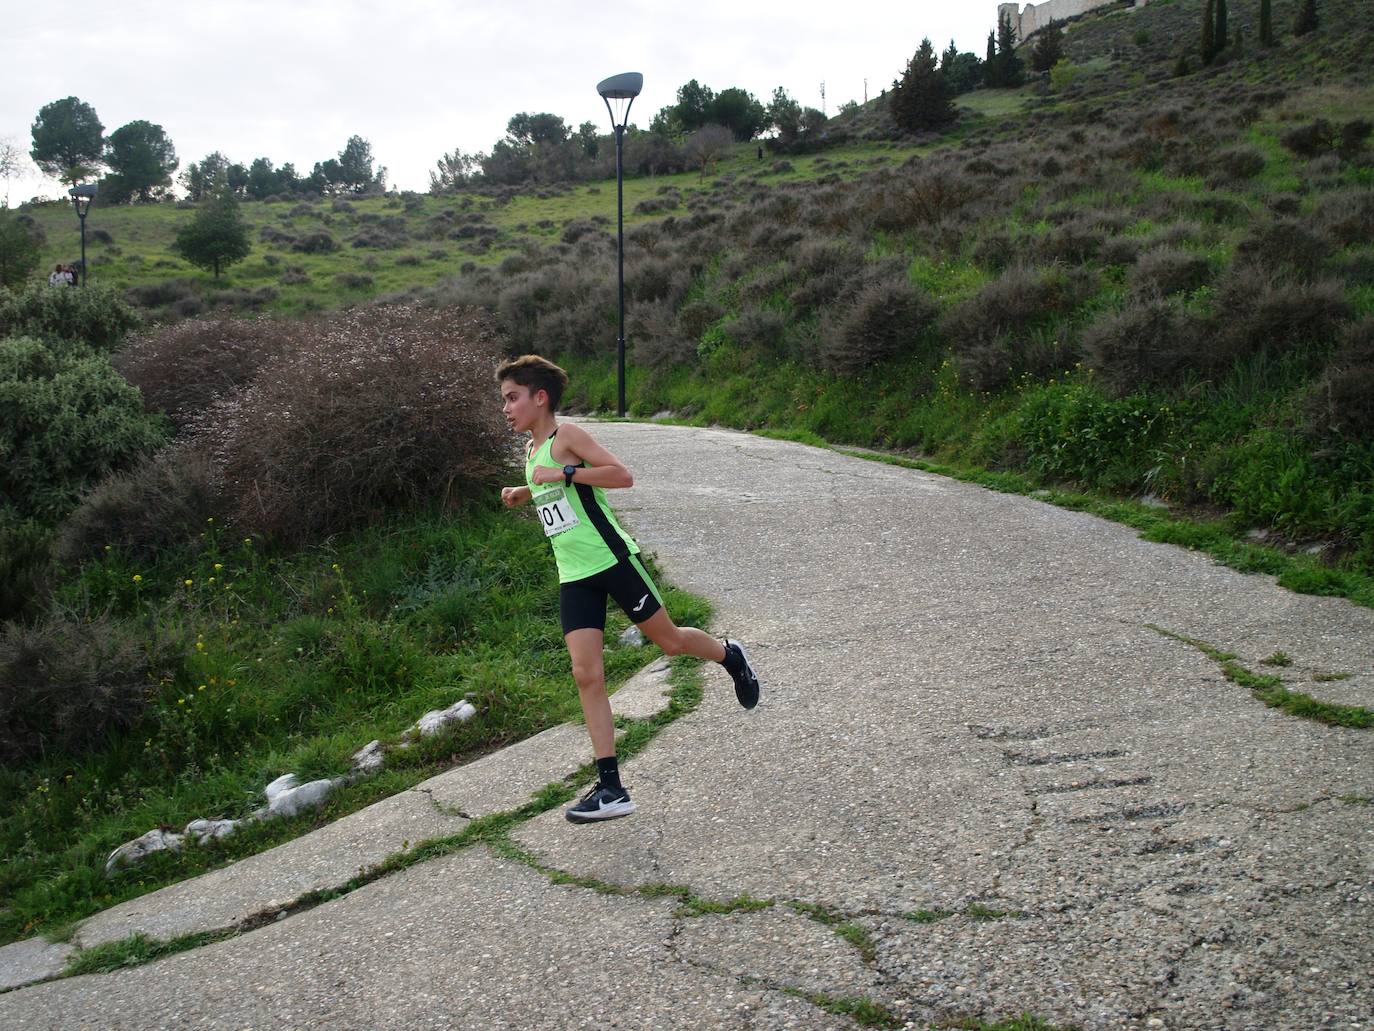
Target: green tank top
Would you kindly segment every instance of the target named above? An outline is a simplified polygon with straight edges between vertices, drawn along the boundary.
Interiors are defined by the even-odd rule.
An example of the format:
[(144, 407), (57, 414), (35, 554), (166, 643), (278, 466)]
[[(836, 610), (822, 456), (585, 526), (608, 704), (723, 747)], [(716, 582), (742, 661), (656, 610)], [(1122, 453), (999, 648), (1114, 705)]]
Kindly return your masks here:
[(575, 483), (566, 488), (562, 479), (555, 483), (535, 484), (531, 475), (538, 465), (562, 471), (562, 465), (554, 460), (551, 454), (553, 434), (537, 450), (526, 458), (526, 479), (539, 519), (551, 543), (562, 583), (583, 579), (610, 568), (623, 558), (640, 552), (637, 544), (619, 525), (605, 497), (604, 488)]

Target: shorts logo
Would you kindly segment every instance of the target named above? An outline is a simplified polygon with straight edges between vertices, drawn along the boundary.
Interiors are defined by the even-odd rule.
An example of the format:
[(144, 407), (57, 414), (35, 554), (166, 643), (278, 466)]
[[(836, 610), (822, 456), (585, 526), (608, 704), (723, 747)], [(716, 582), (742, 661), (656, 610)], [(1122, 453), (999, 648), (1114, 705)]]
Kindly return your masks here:
[(645, 594), (640, 600), (638, 604), (633, 608), (632, 612), (640, 612), (643, 608), (649, 595)]

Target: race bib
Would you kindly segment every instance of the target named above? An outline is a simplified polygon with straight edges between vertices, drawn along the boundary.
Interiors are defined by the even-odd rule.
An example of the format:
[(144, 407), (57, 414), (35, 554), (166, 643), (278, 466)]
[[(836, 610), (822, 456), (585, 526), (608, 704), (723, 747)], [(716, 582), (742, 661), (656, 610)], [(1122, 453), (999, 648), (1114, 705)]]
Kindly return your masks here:
[(533, 499), (546, 536), (552, 537), (578, 526), (580, 522), (562, 488), (543, 492)]

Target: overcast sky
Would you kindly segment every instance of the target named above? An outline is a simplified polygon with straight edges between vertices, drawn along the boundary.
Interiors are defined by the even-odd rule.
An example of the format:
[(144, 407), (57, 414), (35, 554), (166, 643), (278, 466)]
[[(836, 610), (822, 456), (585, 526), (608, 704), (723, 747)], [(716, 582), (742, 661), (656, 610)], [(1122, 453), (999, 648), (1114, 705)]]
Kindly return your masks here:
[[(540, 0), (503, 4), (439, 0), (286, 0), (224, 0), (211, 4), (170, 4), (162, 0), (118, 0), (76, 6), (0, 0), (0, 135), (29, 151), (32, 123), (42, 105), (72, 95), (93, 106), (108, 132), (139, 118), (163, 126), (184, 165), (216, 149), (244, 165), (260, 155), (308, 174), (315, 162), (338, 155), (351, 134), (366, 138), (395, 188), (426, 190), (429, 171), (445, 151), (488, 151), (515, 112), (553, 112), (574, 127), (588, 119), (609, 133), (609, 117), (594, 85), (612, 73), (641, 71), (646, 83), (629, 120), (643, 127), (693, 77), (717, 92), (738, 85), (766, 102), (779, 84), (804, 105), (821, 107), (820, 82), (825, 81), (827, 113), (846, 101), (875, 95), (900, 72), (925, 35), (941, 50), (951, 41), (981, 56), (996, 18), (996, 0), (917, 0), (824, 5), (768, 0), (694, 0), (681, 7), (635, 1), (594, 5)], [(31, 166), (27, 176), (10, 184), (11, 206), (38, 194), (57, 196), (61, 189)]]

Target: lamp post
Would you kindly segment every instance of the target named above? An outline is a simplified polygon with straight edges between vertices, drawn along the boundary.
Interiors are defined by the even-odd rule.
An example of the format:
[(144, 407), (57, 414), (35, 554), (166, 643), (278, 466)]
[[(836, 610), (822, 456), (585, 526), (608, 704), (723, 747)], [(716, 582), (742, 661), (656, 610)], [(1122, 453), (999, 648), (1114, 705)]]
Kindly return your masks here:
[[(597, 90), (605, 102), (611, 118), (616, 144), (617, 207), (618, 217), (618, 279), (619, 325), (617, 350), (618, 360), (618, 415), (622, 417), (626, 414), (625, 387), (625, 337), (623, 198), (623, 138), (633, 100), (642, 91), (643, 77), (642, 73), (628, 72), (607, 78), (598, 84)], [(625, 102), (618, 119), (616, 109), (612, 108), (611, 100)]]
[(87, 272), (85, 245), (86, 240), (85, 221), (89, 208), (97, 192), (97, 184), (82, 184), (72, 188), (69, 193), (81, 225), (81, 260), (79, 285), (86, 286)]

